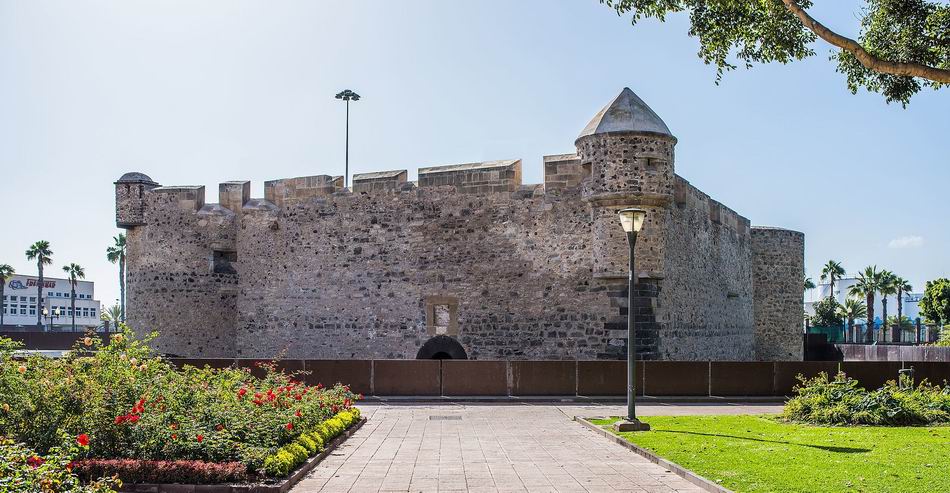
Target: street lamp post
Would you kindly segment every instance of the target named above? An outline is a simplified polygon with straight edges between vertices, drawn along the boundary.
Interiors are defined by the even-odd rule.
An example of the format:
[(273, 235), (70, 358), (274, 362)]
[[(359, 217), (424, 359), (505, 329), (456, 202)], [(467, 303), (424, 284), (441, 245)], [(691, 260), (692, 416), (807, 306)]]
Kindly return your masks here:
[(53, 310), (51, 314), (50, 310), (46, 306), (43, 309), (43, 316), (48, 318), (49, 322), (48, 326), (49, 326), (48, 330), (52, 332), (53, 326), (53, 320), (60, 317), (60, 311), (58, 307)]
[(623, 432), (630, 431), (648, 431), (651, 427), (637, 419), (635, 406), (636, 380), (636, 347), (634, 315), (635, 309), (634, 303), (635, 291), (635, 259), (634, 255), (637, 236), (643, 225), (647, 211), (635, 208), (626, 208), (618, 211), (618, 215), (623, 229), (626, 234), (629, 250), (627, 327), (628, 331), (627, 358), (627, 415), (625, 420), (619, 421), (614, 424), (615, 430)]
[(344, 188), (348, 187), (348, 141), (349, 117), (349, 101), (360, 101), (360, 96), (352, 90), (347, 89), (335, 95), (336, 99), (344, 100), (346, 103), (346, 120), (345, 143), (345, 177)]

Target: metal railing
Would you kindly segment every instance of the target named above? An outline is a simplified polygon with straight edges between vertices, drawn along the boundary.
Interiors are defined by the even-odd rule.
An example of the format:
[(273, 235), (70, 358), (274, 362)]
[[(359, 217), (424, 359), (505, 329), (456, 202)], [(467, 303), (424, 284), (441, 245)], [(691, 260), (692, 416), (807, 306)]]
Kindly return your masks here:
[(896, 326), (884, 327), (880, 324), (876, 324), (869, 328), (866, 324), (856, 324), (851, 327), (843, 326), (821, 327), (807, 327), (806, 334), (826, 334), (829, 343), (840, 344), (906, 345), (921, 345), (933, 343), (939, 339), (940, 333), (940, 327), (935, 325), (929, 325), (918, 323), (913, 326)]

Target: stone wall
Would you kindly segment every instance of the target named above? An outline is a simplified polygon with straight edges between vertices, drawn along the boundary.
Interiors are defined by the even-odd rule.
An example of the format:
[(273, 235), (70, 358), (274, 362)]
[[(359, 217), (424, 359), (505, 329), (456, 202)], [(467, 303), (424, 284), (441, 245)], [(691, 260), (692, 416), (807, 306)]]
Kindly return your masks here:
[(237, 304), (239, 322), (237, 355), (267, 357), (283, 352), (290, 357), (341, 358), (414, 358), (424, 342), (437, 333), (427, 320), (426, 303), (434, 298), (456, 314), (457, 338), (471, 359), (593, 359), (606, 356), (610, 342), (603, 324), (608, 316), (619, 317), (620, 307), (612, 305), (602, 286), (590, 279), (589, 210), (581, 200), (507, 194), (465, 195), (448, 186), (369, 194), (339, 194), (284, 209), (277, 215), (246, 213), (237, 245), (241, 288)]
[(671, 207), (666, 240), (662, 281), (663, 290), (658, 300), (657, 319), (660, 326), (658, 351), (661, 359), (682, 360), (726, 359), (731, 360), (753, 360), (753, 295), (751, 279), (751, 245), (749, 221), (715, 201), (680, 177), (675, 176), (676, 199)]
[(802, 281), (804, 277), (804, 235), (799, 232), (779, 228), (753, 227), (751, 231), (753, 286), (754, 291), (755, 351), (756, 358), (760, 360), (801, 360), (803, 356), (803, 294)]
[(161, 336), (155, 342), (156, 348), (167, 353), (184, 356), (226, 357), (235, 355), (236, 301), (239, 287), (237, 274), (215, 273), (214, 264), (214, 251), (234, 252), (238, 229), (234, 213), (215, 204), (203, 205), (204, 187), (159, 187), (146, 194), (147, 202), (145, 218), (146, 226), (129, 229), (127, 235), (127, 322), (141, 334), (157, 330)]
[[(142, 224), (129, 228), (128, 321), (139, 331), (159, 330), (158, 350), (189, 357), (414, 358), (427, 341), (451, 339), (472, 359), (624, 359), (627, 351), (626, 316), (636, 317), (638, 357), (645, 359), (746, 360), (778, 353), (794, 359), (791, 340), (801, 341), (790, 314), (800, 321), (801, 234), (750, 231), (749, 222), (673, 173), (672, 138), (597, 134), (579, 141), (579, 153), (546, 160), (553, 189), (538, 185), (521, 185), (520, 160), (434, 168), (420, 174), (419, 187), (405, 181), (404, 171), (353, 180), (358, 192), (343, 191), (333, 177), (307, 177), (266, 182), (266, 199), (248, 198), (248, 182), (225, 182), (219, 188), (219, 204), (204, 204), (204, 187), (160, 187), (144, 193)], [(648, 211), (637, 245), (637, 281), (634, 306), (628, 306), (626, 272), (628, 248), (615, 211), (632, 205)], [(117, 182), (117, 202), (129, 202)]]

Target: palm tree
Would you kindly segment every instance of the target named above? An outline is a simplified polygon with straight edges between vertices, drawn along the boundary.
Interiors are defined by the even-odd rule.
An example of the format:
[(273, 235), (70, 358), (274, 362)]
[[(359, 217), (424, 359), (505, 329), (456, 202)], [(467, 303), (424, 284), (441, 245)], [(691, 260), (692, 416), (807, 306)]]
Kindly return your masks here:
[(125, 270), (126, 248), (126, 235), (121, 232), (118, 236), (114, 237), (114, 245), (107, 248), (107, 259), (112, 263), (118, 263), (119, 269), (120, 293), (120, 316), (116, 321), (125, 321)]
[(866, 315), (868, 331), (866, 337), (867, 342), (873, 342), (874, 312), (874, 305), (875, 295), (878, 290), (880, 282), (880, 273), (875, 266), (869, 266), (856, 275), (856, 283), (849, 288), (849, 296), (864, 297), (866, 304)]
[(845, 274), (845, 270), (838, 261), (830, 260), (823, 266), (820, 278), (821, 281), (829, 280), (830, 286), (829, 297), (834, 297), (834, 288), (836, 279), (840, 280)]
[(42, 327), (42, 309), (43, 301), (42, 292), (44, 285), (44, 273), (43, 269), (44, 265), (49, 265), (53, 262), (51, 257), (53, 253), (50, 249), (50, 245), (48, 241), (44, 240), (40, 240), (31, 245), (26, 252), (26, 256), (28, 260), (36, 260), (38, 269), (37, 298), (37, 327)]
[[(847, 319), (847, 326), (849, 331), (852, 331), (854, 326), (854, 320), (857, 318), (863, 318), (867, 316), (867, 310), (864, 302), (854, 298), (849, 297), (845, 301), (844, 305), (839, 305), (838, 312), (839, 316)], [(851, 341), (856, 342), (856, 334), (854, 334)]]
[(4, 291), (8, 279), (14, 275), (15, 271), (13, 267), (8, 264), (0, 264), (0, 326), (3, 325), (4, 310), (2, 305), (2, 301), (5, 300)]
[(71, 300), (72, 322), (72, 329), (75, 333), (76, 327), (75, 321), (76, 315), (75, 301), (76, 299), (76, 287), (78, 279), (84, 279), (84, 270), (79, 264), (71, 263), (68, 265), (63, 267), (63, 271), (68, 275), (71, 288)]
[(803, 281), (803, 287), (805, 291), (812, 289), (814, 289), (816, 286), (812, 279), (811, 278), (806, 276)]
[(122, 312), (119, 304), (115, 304), (102, 311), (100, 318), (104, 323), (107, 333), (110, 326), (114, 327), (118, 327), (118, 325), (121, 321)]
[(910, 292), (914, 289), (909, 282), (905, 279), (901, 277), (896, 277), (895, 281), (895, 285), (897, 289), (897, 309), (898, 313), (897, 316), (898, 320), (903, 320), (903, 310), (902, 301), (903, 295)]
[(880, 280), (878, 290), (882, 297), (882, 319), (884, 322), (884, 326), (885, 333), (889, 329), (888, 320), (887, 301), (888, 295), (893, 295), (897, 293), (896, 285), (895, 281), (897, 277), (893, 272), (886, 270), (882, 270), (880, 274)]

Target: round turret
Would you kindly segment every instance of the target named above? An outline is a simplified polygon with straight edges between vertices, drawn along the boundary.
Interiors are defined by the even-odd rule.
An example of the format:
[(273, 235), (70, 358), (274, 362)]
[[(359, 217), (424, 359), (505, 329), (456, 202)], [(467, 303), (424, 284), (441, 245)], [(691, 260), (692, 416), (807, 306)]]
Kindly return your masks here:
[(635, 203), (645, 205), (666, 205), (673, 197), (673, 167), (675, 138), (660, 117), (629, 88), (625, 88), (616, 98), (595, 115), (575, 141), (578, 154), (584, 165), (590, 167), (591, 178), (585, 190), (585, 197), (593, 202)]
[(674, 194), (674, 147), (676, 140), (666, 125), (650, 107), (627, 87), (618, 96), (594, 116), (576, 140), (577, 153), (583, 166), (590, 170), (590, 177), (584, 184), (584, 198), (590, 203), (592, 215), (592, 249), (595, 277), (623, 279), (626, 275), (628, 252), (625, 238), (616, 216), (617, 210), (627, 207), (637, 207), (647, 211), (646, 221), (637, 243), (639, 276), (656, 277), (663, 269), (663, 256), (667, 216)]
[(158, 183), (152, 180), (148, 175), (138, 172), (124, 173), (115, 183), (116, 211), (116, 225), (121, 228), (129, 228), (145, 224), (145, 192), (158, 187)]

